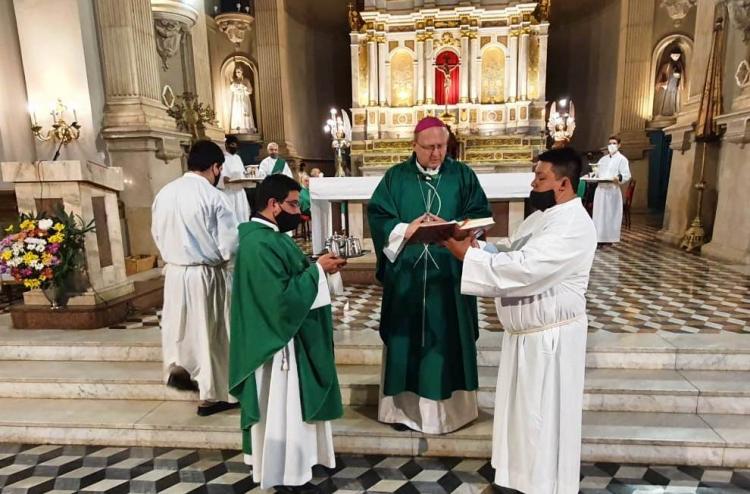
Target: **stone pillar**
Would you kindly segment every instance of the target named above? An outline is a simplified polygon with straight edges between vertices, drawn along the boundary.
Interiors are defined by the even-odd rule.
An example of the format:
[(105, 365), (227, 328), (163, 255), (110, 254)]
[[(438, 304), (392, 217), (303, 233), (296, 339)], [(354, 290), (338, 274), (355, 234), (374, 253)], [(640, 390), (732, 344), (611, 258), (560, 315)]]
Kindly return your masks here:
[(518, 93), (517, 91), (518, 73), (518, 42), (519, 40), (517, 31), (512, 31), (509, 36), (509, 62), (506, 66), (507, 74), (507, 81), (506, 88), (507, 100), (511, 102), (516, 102)]
[(282, 52), (286, 51), (286, 40), (281, 18), (287, 14), (279, 9), (277, 0), (255, 0), (255, 22), (259, 78), (259, 98), (261, 102), (261, 132), (265, 140), (274, 141), (288, 148), (280, 150), (281, 154), (287, 156), (296, 154), (288, 140), (286, 133), (285, 118), (289, 117), (284, 102), (289, 102), (287, 81), (284, 76), (285, 69), (282, 59)]
[(479, 101), (480, 77), (481, 61), (481, 55), (477, 30), (473, 30), (470, 34), (470, 56), (471, 60), (470, 75), (470, 101), (473, 103), (478, 103)]
[(369, 81), (368, 86), (369, 98), (369, 106), (377, 106), (378, 102), (378, 72), (377, 59), (378, 61), (377, 45), (374, 36), (370, 36), (368, 39), (368, 69)]
[[(661, 240), (674, 245), (679, 245), (685, 232), (696, 213), (696, 192), (693, 185), (700, 180), (701, 150), (702, 144), (697, 145), (694, 141), (693, 125), (697, 118), (699, 105), (706, 72), (713, 28), (713, 19), (715, 0), (708, 0), (697, 3), (694, 50), (691, 62), (692, 67), (689, 72), (690, 90), (687, 101), (681, 108), (675, 124), (663, 130), (673, 138), (670, 146), (673, 150), (663, 224), (659, 234)], [(716, 163), (707, 162), (707, 169)]]
[(386, 84), (386, 70), (387, 48), (386, 41), (384, 36), (379, 36), (378, 40), (378, 93), (378, 102), (379, 106), (385, 106), (388, 92)]
[(548, 24), (543, 27), (543, 32), (538, 35), (539, 43), (538, 79), (537, 81), (538, 93), (538, 101), (543, 103), (546, 102), (546, 84), (547, 62), (548, 40), (548, 36), (547, 32)]
[(359, 108), (359, 69), (360, 71), (359, 62), (359, 35), (356, 33), (350, 33), (350, 46), (351, 68), (352, 105), (352, 108)]
[(425, 98), (425, 72), (424, 67), (425, 63), (424, 56), (424, 42), (423, 33), (417, 33), (416, 48), (416, 57), (417, 73), (416, 82), (417, 88), (416, 105), (420, 105), (424, 104)]
[(469, 51), (469, 39), (467, 30), (462, 30), (461, 33), (460, 43), (461, 43), (460, 47), (461, 51), (460, 62), (459, 103), (467, 103), (469, 100), (469, 70), (471, 63), (471, 59)]
[(190, 135), (176, 131), (174, 120), (166, 114), (165, 108), (160, 101), (160, 84), (159, 80), (160, 62), (156, 48), (150, 0), (99, 0), (94, 3), (98, 28), (106, 102), (102, 128), (102, 132), (112, 164), (122, 167), (125, 186), (119, 197), (124, 202), (128, 254), (156, 254), (157, 250), (150, 235), (152, 201), (156, 194), (164, 185), (182, 174), (181, 158), (190, 142)]
[(651, 40), (653, 29), (655, 3), (651, 0), (623, 0), (621, 5), (619, 50), (618, 51), (616, 101), (613, 131), (622, 138), (621, 152), (629, 159), (631, 172), (637, 184), (632, 206), (634, 210), (645, 210), (647, 206), (648, 188), (648, 171), (649, 165), (648, 154), (650, 143), (645, 130), (646, 120), (650, 114), (651, 75), (650, 71), (652, 48)]
[(432, 32), (426, 34), (425, 42), (424, 59), (425, 96), (425, 104), (433, 104), (434, 98), (434, 70), (432, 58), (433, 56), (433, 43)]
[[(209, 51), (207, 22), (204, 4), (205, 0), (193, 0), (193, 4), (198, 12), (198, 16), (195, 24), (190, 33), (190, 37), (192, 52), (192, 68), (194, 76), (195, 86), (196, 93), (200, 102), (213, 105), (214, 99), (212, 85), (212, 78)], [(206, 136), (214, 140), (224, 140), (224, 130), (214, 125), (208, 125), (206, 131)]]
[(529, 66), (528, 62), (529, 58), (529, 33), (525, 28), (520, 35), (519, 52), (518, 75), (518, 99), (524, 101), (528, 100), (528, 72)]

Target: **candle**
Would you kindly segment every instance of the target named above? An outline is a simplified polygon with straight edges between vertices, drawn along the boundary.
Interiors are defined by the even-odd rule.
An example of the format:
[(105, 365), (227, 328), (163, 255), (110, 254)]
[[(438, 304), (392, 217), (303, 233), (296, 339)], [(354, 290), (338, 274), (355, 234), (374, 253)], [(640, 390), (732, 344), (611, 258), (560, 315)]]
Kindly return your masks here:
[(238, 12), (242, 11), (241, 10), (241, 4), (239, 3), (237, 3), (236, 6)]
[(219, 9), (219, 7), (215, 5), (213, 8), (214, 9), (214, 13), (217, 14)]
[(78, 118), (77, 117), (76, 109), (74, 108), (73, 108), (74, 122), (77, 122)]

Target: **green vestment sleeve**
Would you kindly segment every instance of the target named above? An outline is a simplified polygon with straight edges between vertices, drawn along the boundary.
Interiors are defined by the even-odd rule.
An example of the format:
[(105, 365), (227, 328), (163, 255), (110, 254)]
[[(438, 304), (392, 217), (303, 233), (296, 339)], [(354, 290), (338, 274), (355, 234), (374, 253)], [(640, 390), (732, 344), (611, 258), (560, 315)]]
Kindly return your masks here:
[(403, 221), (399, 216), (398, 208), (394, 200), (394, 196), (391, 190), (391, 182), (394, 174), (387, 172), (376, 188), (367, 206), (367, 216), (369, 223), (376, 256), (376, 278), (383, 283), (383, 277), (384, 263), (388, 262), (383, 253), (383, 249), (388, 243), (388, 239), (392, 231), (397, 225)]
[(340, 417), (343, 412), (334, 359), (331, 310), (330, 305), (310, 310), (318, 291), (319, 272), (316, 264), (310, 264), (306, 257), (289, 237), (257, 222), (251, 222), (240, 225), (240, 244), (235, 266), (232, 297), (229, 376), (231, 393), (241, 403), (241, 424), (243, 436), (243, 451), (251, 453), (249, 430), (260, 418), (258, 395), (254, 372), (294, 339), (303, 415), (306, 422), (329, 420)]
[(281, 159), (282, 158), (277, 158), (274, 164), (274, 166), (271, 173), (273, 175), (281, 173), (283, 173), (285, 165), (285, 160)]

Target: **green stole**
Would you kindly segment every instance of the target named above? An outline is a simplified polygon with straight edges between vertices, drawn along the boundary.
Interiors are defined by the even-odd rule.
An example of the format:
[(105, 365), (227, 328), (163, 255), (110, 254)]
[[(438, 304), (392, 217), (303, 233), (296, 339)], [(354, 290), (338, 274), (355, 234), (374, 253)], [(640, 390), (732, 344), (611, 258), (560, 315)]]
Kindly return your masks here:
[(394, 263), (387, 259), (383, 250), (394, 227), (400, 223), (408, 223), (425, 213), (430, 183), (436, 189), (440, 199), (431, 201), (431, 212), (448, 221), (491, 216), (488, 201), (473, 169), (459, 162), (446, 157), (437, 175), (427, 182), (418, 170), (414, 157), (387, 170), (368, 204), (368, 218), (377, 257), (376, 275), (383, 285), (383, 299), (380, 324), (380, 335), (387, 349), (384, 365), (383, 392), (389, 397), (408, 390), (431, 400), (445, 400), (456, 390), (475, 390), (478, 386), (476, 354), (476, 340), (478, 333), (477, 298), (460, 294), (462, 263), (455, 259), (446, 248), (436, 245), (429, 245), (426, 252), (422, 244), (405, 245)]
[(284, 160), (280, 158), (277, 158), (274, 164), (274, 166), (271, 172), (271, 175), (280, 174), (278, 173), (283, 173), (285, 165), (286, 164)]
[(260, 420), (258, 390), (254, 373), (293, 339), (300, 387), (303, 420), (307, 422), (332, 420), (342, 416), (343, 410), (334, 357), (331, 306), (310, 310), (318, 291), (319, 272), (317, 266), (311, 263), (291, 238), (259, 222), (252, 221), (239, 225), (240, 243), (235, 265), (232, 296), (229, 374), (230, 393), (239, 400), (241, 407), (241, 424), (244, 453), (252, 454), (250, 428)]

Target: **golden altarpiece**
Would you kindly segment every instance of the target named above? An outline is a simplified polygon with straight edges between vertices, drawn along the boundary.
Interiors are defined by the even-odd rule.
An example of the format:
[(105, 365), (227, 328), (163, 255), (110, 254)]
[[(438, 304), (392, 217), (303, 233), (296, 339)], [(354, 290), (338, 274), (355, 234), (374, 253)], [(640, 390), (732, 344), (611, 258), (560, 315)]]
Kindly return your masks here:
[[(364, 175), (379, 175), (389, 166), (407, 158), (411, 152), (411, 139), (415, 122), (427, 115), (439, 116), (449, 123), (459, 142), (459, 157), (478, 171), (528, 171), (532, 157), (543, 145), (547, 43), (548, 35), (548, 2), (490, 1), (474, 1), (472, 6), (437, 7), (434, 2), (410, 2), (402, 0), (370, 1), (361, 12), (350, 11), (352, 84), (352, 168)], [(423, 5), (416, 9), (410, 3)]]

